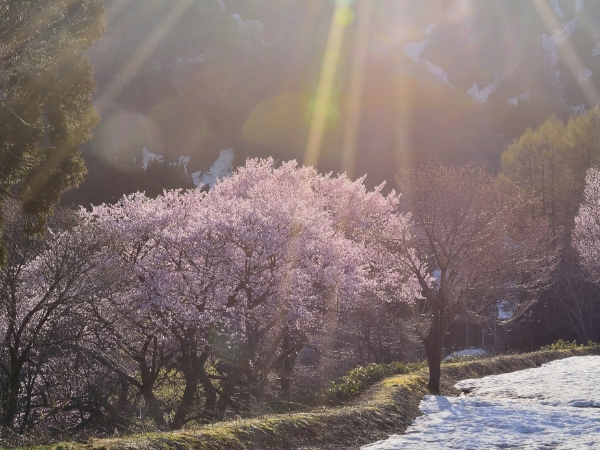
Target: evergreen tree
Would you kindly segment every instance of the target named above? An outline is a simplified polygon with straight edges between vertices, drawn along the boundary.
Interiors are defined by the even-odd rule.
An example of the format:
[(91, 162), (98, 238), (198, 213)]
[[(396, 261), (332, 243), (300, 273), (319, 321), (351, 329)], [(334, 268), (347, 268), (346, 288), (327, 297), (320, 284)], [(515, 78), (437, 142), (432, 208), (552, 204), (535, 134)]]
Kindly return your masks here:
[(541, 216), (549, 220), (550, 224), (563, 231), (564, 244), (568, 246), (574, 223), (574, 218), (583, 199), (585, 176), (588, 169), (600, 163), (600, 111), (597, 107), (584, 114), (571, 117), (566, 125), (555, 116), (550, 117), (537, 130), (527, 129), (520, 138), (514, 140), (502, 155), (502, 169), (503, 173), (526, 189), (535, 199), (530, 213), (534, 216)]
[(543, 300), (532, 307), (532, 316), (537, 324), (543, 324), (538, 336), (546, 333), (548, 341), (553, 341), (559, 336), (569, 339), (576, 338), (581, 342), (596, 339), (598, 319), (597, 306), (597, 286), (585, 279), (585, 274), (580, 270), (572, 240), (577, 212), (584, 199), (584, 192), (586, 172), (600, 163), (600, 111), (597, 107), (582, 114), (571, 117), (566, 125), (554, 116), (550, 117), (536, 130), (529, 129), (519, 138), (514, 140), (502, 156), (502, 166), (504, 174), (515, 181), (529, 193), (533, 200), (529, 211), (531, 216), (545, 218), (560, 235), (562, 250), (560, 261), (553, 275), (552, 289), (544, 293)]
[[(9, 197), (18, 199), (28, 217), (26, 227), (31, 233), (43, 230), (44, 220), (63, 192), (78, 185), (86, 171), (79, 146), (91, 137), (91, 130), (98, 119), (92, 104), (92, 95), (95, 89), (91, 66), (84, 52), (99, 38), (104, 28), (104, 9), (102, 0), (74, 0), (67, 2), (55, 0), (33, 0), (11, 1), (2, 0), (0, 7), (0, 205)], [(4, 250), (0, 247), (0, 262), (4, 256)]]

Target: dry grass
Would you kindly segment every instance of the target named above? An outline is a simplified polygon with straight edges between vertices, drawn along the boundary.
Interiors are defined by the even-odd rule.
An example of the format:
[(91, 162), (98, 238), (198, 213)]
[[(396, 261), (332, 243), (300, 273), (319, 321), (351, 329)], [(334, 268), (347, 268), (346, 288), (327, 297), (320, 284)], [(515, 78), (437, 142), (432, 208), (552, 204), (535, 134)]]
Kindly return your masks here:
[[(418, 407), (421, 400), (427, 393), (427, 369), (415, 373), (390, 377), (376, 384), (359, 397), (340, 407), (330, 408), (325, 407), (308, 412), (269, 415), (262, 418), (220, 423), (175, 433), (155, 433), (116, 439), (95, 440), (87, 444), (65, 443), (44, 448), (55, 450), (102, 450), (125, 449), (198, 450), (303, 449), (355, 449), (364, 444), (382, 439), (393, 433), (403, 433), (420, 413)], [(444, 364), (442, 368), (442, 389), (447, 396), (458, 393), (452, 386), (459, 380), (515, 371), (538, 366), (549, 361), (578, 355), (599, 354), (599, 347), (587, 347), (570, 350), (548, 351), (495, 357), (485, 359)]]

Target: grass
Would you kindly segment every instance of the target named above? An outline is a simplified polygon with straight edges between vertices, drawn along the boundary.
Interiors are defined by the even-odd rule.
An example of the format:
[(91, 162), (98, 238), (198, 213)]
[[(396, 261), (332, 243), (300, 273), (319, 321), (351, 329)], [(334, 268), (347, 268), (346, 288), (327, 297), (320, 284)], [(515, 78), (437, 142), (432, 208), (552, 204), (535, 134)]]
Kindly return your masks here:
[(426, 362), (408, 364), (400, 362), (393, 362), (389, 364), (379, 364), (373, 363), (350, 370), (347, 375), (332, 383), (332, 387), (326, 390), (322, 400), (327, 403), (338, 403), (355, 397), (366, 390), (366, 388), (383, 379), (395, 375), (402, 375), (411, 373), (422, 369), (426, 366)]
[[(567, 341), (562, 341), (564, 340), (560, 339), (553, 343), (546, 346), (541, 347), (540, 351), (559, 350), (567, 350), (572, 349), (583, 348), (587, 346), (582, 344), (578, 345), (576, 341), (571, 342)], [(590, 341), (588, 341), (587, 347), (595, 347), (599, 347), (600, 344)]]
[[(35, 447), (36, 450), (115, 450), (119, 449), (204, 450), (232, 450), (317, 448), (321, 449), (358, 448), (362, 445), (382, 439), (393, 433), (402, 433), (420, 413), (418, 407), (421, 399), (427, 394), (427, 368), (412, 367), (407, 373), (395, 374), (391, 376), (384, 375), (384, 379), (368, 387), (370, 382), (392, 367), (372, 367), (348, 373), (346, 381), (339, 381), (338, 385), (348, 384), (350, 380), (361, 380), (361, 387), (357, 397), (338, 407), (325, 406), (306, 412), (267, 415), (259, 419), (249, 419), (219, 423), (172, 433), (151, 433), (121, 438), (97, 440), (85, 444), (71, 443), (62, 443), (51, 446)], [(509, 355), (483, 359), (443, 363), (441, 384), (444, 395), (454, 395), (459, 392), (452, 386), (459, 380), (515, 371), (537, 366), (550, 361), (578, 355), (600, 354), (600, 346), (594, 346), (562, 348), (518, 355)]]

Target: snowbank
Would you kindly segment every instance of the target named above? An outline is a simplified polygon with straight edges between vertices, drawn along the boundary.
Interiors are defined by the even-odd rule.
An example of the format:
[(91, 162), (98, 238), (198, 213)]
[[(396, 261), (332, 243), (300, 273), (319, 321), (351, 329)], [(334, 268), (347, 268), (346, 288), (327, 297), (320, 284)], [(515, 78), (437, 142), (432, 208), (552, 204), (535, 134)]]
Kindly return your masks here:
[(446, 356), (442, 361), (451, 361), (458, 358), (471, 357), (484, 357), (489, 356), (488, 352), (484, 349), (480, 348), (469, 348), (471, 349), (466, 349), (454, 352)]
[(424, 415), (418, 418), (403, 436), (392, 436), (388, 439), (363, 447), (370, 450), (413, 449), (460, 449), (509, 448), (536, 449), (548, 448), (567, 449), (600, 448), (600, 393), (597, 382), (600, 378), (600, 356), (579, 356), (552, 362), (533, 369), (459, 382), (456, 387), (470, 394), (458, 397), (426, 396), (421, 403), (420, 408)]

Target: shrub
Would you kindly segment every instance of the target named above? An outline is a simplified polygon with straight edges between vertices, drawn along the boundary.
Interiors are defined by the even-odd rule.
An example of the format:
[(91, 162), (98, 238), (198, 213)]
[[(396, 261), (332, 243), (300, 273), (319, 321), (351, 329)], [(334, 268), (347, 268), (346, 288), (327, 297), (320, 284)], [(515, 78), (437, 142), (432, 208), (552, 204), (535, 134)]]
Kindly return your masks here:
[(571, 342), (560, 339), (559, 340), (551, 344), (541, 347), (540, 350), (543, 351), (569, 350), (583, 347), (583, 344), (577, 345), (576, 341)]
[(410, 363), (395, 362), (388, 364), (378, 364), (374, 363), (352, 369), (344, 376), (332, 383), (331, 387), (324, 392), (324, 400), (330, 402), (342, 401), (347, 400), (356, 396), (368, 387), (381, 380), (387, 377), (400, 374), (407, 374), (420, 369), (426, 366), (426, 362), (416, 363)]

